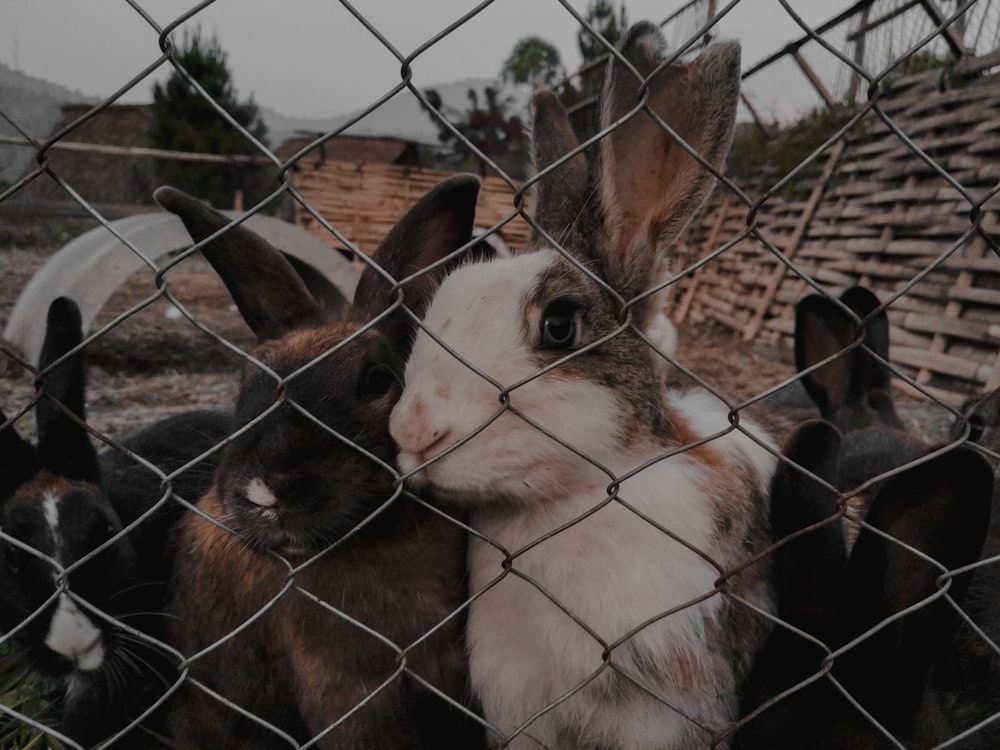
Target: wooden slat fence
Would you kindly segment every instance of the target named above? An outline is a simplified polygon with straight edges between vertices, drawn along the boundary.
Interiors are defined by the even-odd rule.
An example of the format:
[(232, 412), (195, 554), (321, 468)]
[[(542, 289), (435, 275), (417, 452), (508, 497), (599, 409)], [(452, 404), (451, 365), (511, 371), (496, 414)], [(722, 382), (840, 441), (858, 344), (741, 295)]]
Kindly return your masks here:
[[(400, 217), (421, 197), (450, 174), (431, 169), (375, 163), (352, 163), (328, 160), (315, 167), (303, 167), (293, 178), (293, 186), (313, 208), (362, 251), (371, 253)], [(514, 216), (498, 230), (506, 245), (523, 246), (530, 234), (530, 228), (524, 220), (515, 214), (513, 197), (514, 192), (507, 183), (497, 177), (487, 176), (483, 180), (476, 216), (477, 227), (485, 229)], [(337, 239), (304, 208), (296, 202), (295, 222), (316, 234), (333, 246), (338, 246)]]
[[(679, 322), (714, 320), (750, 338), (791, 343), (795, 302), (812, 290), (800, 274), (779, 262), (773, 251), (781, 251), (797, 270), (833, 296), (857, 282), (870, 287), (884, 302), (905, 290), (889, 307), (893, 360), (918, 382), (948, 402), (957, 403), (970, 394), (1000, 386), (1000, 156), (1000, 74), (984, 76), (958, 87), (941, 89), (941, 71), (930, 71), (897, 81), (877, 102), (884, 113), (934, 164), (927, 163), (873, 112), (818, 158), (818, 175), (811, 183), (764, 200), (756, 212), (721, 184), (680, 242), (681, 269), (743, 236), (714, 260), (682, 279), (674, 296), (674, 318)], [(761, 173), (729, 176), (753, 202), (777, 181), (775, 176)], [(979, 232), (972, 231), (974, 210), (978, 210)]]

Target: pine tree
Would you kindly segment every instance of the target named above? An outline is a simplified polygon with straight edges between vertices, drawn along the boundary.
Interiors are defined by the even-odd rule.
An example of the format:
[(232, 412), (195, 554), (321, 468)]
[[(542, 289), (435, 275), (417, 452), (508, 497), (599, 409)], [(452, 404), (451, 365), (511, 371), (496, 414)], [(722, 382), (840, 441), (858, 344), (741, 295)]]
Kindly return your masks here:
[(590, 137), (599, 130), (599, 114), (596, 99), (602, 89), (606, 68), (604, 61), (608, 54), (608, 44), (615, 47), (628, 25), (624, 2), (616, 12), (613, 0), (593, 0), (588, 5), (584, 18), (607, 43), (603, 42), (586, 28), (581, 27), (577, 34), (577, 44), (583, 60), (583, 67), (572, 88), (566, 88), (561, 99), (567, 106), (586, 101), (590, 104), (575, 111), (571, 118), (574, 129), (581, 138)]
[[(179, 71), (175, 70), (165, 84), (155, 83), (153, 94), (153, 119), (149, 139), (155, 148), (179, 151), (223, 155), (252, 155), (260, 153), (242, 131), (229, 123)], [(161, 159), (156, 162), (157, 179), (198, 196), (223, 209), (232, 208), (236, 191), (241, 191), (248, 203), (260, 200), (268, 191), (272, 169), (244, 164), (224, 164)], [(252, 96), (243, 102), (238, 97), (227, 62), (227, 57), (216, 37), (206, 40), (201, 35), (200, 28), (185, 34), (175, 60), (242, 128), (266, 145), (266, 129)]]

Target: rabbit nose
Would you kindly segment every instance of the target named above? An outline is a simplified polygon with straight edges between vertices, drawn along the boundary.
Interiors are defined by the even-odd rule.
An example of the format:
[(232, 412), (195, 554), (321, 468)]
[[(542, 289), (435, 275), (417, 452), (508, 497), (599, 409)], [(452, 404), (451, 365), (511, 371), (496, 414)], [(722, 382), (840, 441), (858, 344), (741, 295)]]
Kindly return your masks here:
[(263, 508), (273, 508), (277, 503), (277, 498), (275, 495), (263, 480), (259, 478), (253, 478), (247, 485), (245, 489), (245, 496), (248, 501)]
[(414, 394), (404, 394), (390, 417), (390, 434), (402, 451), (420, 457), (430, 448), (446, 437), (448, 430), (443, 421), (434, 418), (434, 414), (429, 410), (424, 399)]

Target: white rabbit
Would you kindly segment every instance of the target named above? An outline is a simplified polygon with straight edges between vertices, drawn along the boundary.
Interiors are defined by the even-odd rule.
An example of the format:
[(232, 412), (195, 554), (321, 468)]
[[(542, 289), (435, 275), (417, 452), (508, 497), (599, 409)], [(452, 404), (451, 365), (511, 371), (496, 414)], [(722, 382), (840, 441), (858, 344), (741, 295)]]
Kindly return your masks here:
[(740, 78), (738, 44), (719, 44), (690, 64), (661, 66), (663, 37), (654, 25), (642, 23), (630, 28), (609, 68), (602, 106), (602, 126), (621, 125), (602, 139), (593, 165), (583, 152), (558, 163), (576, 145), (565, 112), (551, 91), (534, 95), (533, 157), (540, 172), (535, 236), (527, 253), (457, 269), (443, 280), (418, 332), (406, 370), (404, 392), (390, 419), (390, 432), (400, 447), (399, 463), (410, 481), (431, 486), (439, 497), (468, 504), (473, 535), (469, 555), (471, 594), (467, 632), (472, 682), (498, 744), (514, 748), (701, 748), (722, 737), (737, 711), (736, 691), (770, 626), (752, 607), (773, 611), (773, 584), (767, 561), (741, 567), (769, 544), (768, 487), (776, 462), (773, 443), (763, 430), (741, 415), (734, 429), (723, 400), (707, 392), (667, 393), (661, 376), (663, 363), (643, 338), (660, 313), (653, 295), (641, 296), (658, 283), (661, 255), (702, 203), (715, 180), (654, 118), (661, 119), (717, 170), (731, 143)]

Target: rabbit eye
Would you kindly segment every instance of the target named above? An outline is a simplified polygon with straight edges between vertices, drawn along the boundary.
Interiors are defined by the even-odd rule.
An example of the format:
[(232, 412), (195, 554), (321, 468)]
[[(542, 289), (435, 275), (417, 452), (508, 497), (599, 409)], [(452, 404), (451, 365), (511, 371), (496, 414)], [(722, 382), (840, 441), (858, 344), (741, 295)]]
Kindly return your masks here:
[(985, 427), (985, 420), (980, 414), (975, 413), (969, 417), (969, 423), (970, 431), (969, 440), (973, 442), (979, 442), (982, 438)]
[(558, 300), (551, 303), (544, 312), (541, 325), (542, 347), (556, 349), (568, 349), (575, 343), (576, 335), (576, 329), (575, 314), (578, 308), (576, 304), (567, 300)]
[(385, 394), (393, 387), (399, 383), (399, 379), (390, 366), (383, 364), (378, 364), (368, 368), (363, 372), (359, 387), (359, 395), (366, 398), (376, 398)]
[(17, 574), (19, 570), (19, 557), (18, 550), (13, 544), (5, 544), (3, 552), (6, 563), (8, 568), (12, 574)]

